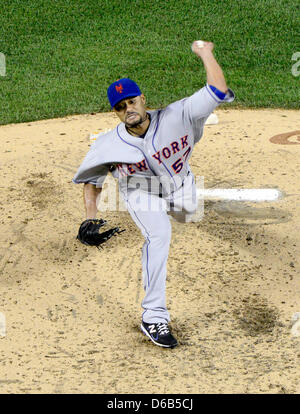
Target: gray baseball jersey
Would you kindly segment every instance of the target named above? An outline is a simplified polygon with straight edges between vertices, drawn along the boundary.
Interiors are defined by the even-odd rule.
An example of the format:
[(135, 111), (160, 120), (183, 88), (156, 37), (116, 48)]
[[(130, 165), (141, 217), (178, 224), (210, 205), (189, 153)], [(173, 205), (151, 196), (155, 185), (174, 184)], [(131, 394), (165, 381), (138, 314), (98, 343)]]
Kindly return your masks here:
[[(221, 101), (208, 85), (207, 85), (191, 96), (175, 102), (161, 110), (148, 111), (151, 117), (151, 123), (144, 138), (134, 137), (128, 133), (124, 123), (120, 123), (114, 130), (98, 137), (91, 147), (73, 179), (73, 183), (92, 183), (101, 188), (111, 165), (116, 163), (117, 167), (113, 172), (113, 176), (120, 179), (127, 177), (168, 177), (169, 181), (163, 189), (167, 195), (179, 188), (190, 169), (188, 161), (191, 156), (194, 145), (201, 139), (205, 122), (208, 117), (220, 103), (233, 101), (234, 95), (230, 89), (224, 100)], [(130, 185), (131, 180), (120, 180), (120, 184)]]

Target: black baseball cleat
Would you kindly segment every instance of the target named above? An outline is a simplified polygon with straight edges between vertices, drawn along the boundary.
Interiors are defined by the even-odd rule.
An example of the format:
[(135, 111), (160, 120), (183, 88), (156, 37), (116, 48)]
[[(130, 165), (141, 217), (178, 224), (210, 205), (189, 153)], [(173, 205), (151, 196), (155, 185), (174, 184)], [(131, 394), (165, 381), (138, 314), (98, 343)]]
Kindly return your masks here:
[(142, 321), (141, 325), (141, 329), (144, 334), (151, 339), (152, 342), (157, 345), (163, 347), (169, 348), (173, 348), (178, 345), (177, 341), (171, 333), (167, 323), (147, 323)]

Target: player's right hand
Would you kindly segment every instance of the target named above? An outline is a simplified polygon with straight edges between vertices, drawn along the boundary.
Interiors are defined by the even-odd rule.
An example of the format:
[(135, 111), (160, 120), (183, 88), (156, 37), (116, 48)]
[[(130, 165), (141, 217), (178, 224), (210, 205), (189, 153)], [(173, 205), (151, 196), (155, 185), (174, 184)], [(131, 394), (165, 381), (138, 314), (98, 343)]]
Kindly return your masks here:
[(197, 40), (193, 42), (191, 48), (192, 50), (197, 56), (202, 57), (206, 55), (208, 54), (206, 53), (212, 53), (212, 52), (214, 48), (214, 43), (212, 42), (203, 41), (199, 40)]

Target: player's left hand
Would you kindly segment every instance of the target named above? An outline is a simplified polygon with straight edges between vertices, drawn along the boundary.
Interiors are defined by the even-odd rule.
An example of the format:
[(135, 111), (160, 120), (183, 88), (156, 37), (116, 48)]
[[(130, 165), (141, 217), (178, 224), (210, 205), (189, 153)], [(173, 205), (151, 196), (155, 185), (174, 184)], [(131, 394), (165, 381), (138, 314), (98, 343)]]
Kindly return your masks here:
[(107, 222), (102, 219), (87, 219), (81, 223), (78, 233), (77, 238), (79, 241), (86, 245), (98, 247), (103, 243), (110, 239), (114, 235), (126, 230), (120, 230), (119, 227), (112, 228), (104, 232), (100, 233), (99, 232), (100, 227), (104, 226)]

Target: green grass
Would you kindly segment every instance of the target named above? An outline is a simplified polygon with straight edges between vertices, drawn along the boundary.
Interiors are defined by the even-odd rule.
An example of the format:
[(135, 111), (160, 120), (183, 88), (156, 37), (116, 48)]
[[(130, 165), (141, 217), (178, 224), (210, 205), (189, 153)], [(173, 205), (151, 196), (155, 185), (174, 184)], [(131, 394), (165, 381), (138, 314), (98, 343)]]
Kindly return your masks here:
[(293, 53), (300, 51), (298, 28), (299, 4), (289, 0), (181, 0), (135, 0), (89, 0), (85, 2), (81, 0), (0, 0), (0, 51), (6, 55), (6, 77), (0, 77), (0, 124), (29, 121), (62, 116), (69, 114), (109, 111), (110, 107), (106, 97), (106, 89), (111, 82), (122, 77), (129, 77), (137, 81), (145, 94), (149, 107), (159, 107), (191, 94), (205, 84), (205, 74), (202, 64), (190, 50), (191, 41), (199, 39), (210, 40), (215, 43), (215, 54), (224, 71), (229, 86), (235, 91), (237, 98), (233, 106), (246, 107), (299, 108), (299, 87), (300, 77), (294, 77), (291, 72)]

